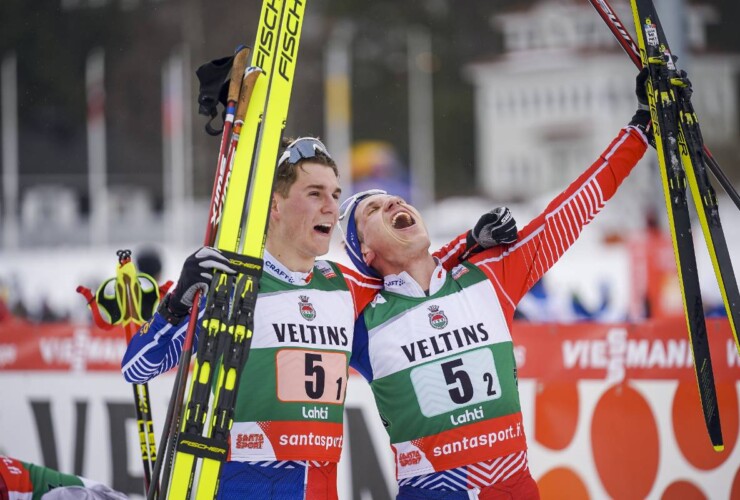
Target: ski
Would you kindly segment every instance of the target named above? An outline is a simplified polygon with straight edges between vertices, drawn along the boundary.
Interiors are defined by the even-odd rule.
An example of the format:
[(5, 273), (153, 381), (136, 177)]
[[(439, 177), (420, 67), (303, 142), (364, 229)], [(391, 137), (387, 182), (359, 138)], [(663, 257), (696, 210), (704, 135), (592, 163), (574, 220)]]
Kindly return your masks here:
[(687, 178), (715, 274), (737, 349), (740, 355), (740, 342), (737, 328), (740, 323), (740, 294), (720, 218), (716, 194), (709, 180), (702, 152), (704, 142), (695, 111), (691, 102), (691, 89), (688, 82), (678, 79), (674, 79), (680, 119), (680, 135), (682, 160), (687, 173)]
[[(610, 5), (607, 0), (588, 0), (613, 34), (619, 43), (638, 69), (642, 69), (642, 62), (639, 51), (631, 36)], [(707, 146), (703, 144), (702, 154), (707, 166), (728, 196), (729, 196), (739, 210), (740, 208), (740, 196), (728, 178), (714, 158)], [(738, 343), (738, 350), (740, 354), (740, 343)]]
[(677, 88), (682, 82), (651, 0), (631, 0), (632, 8), (642, 63), (648, 70), (647, 91), (664, 193), (682, 294), (686, 319), (703, 413), (710, 440), (716, 452), (724, 450), (712, 365), (691, 231), (687, 194), (687, 176), (681, 163), (688, 165), (689, 174), (696, 173), (696, 167), (691, 165), (694, 158), (688, 153), (682, 125)]
[[(738, 353), (740, 356), (740, 336), (738, 330), (740, 323), (740, 294), (720, 219), (716, 195), (707, 174), (707, 168), (711, 171), (725, 191), (740, 210), (740, 197), (715, 160), (704, 143), (696, 114), (691, 103), (690, 90), (680, 83), (676, 88), (680, 115), (681, 128), (687, 146), (681, 151), (691, 156), (691, 160), (684, 163), (690, 188), (705, 239)], [(642, 66), (639, 50), (619, 19), (606, 0), (589, 0), (610, 29), (627, 54), (639, 69)]]
[[(196, 490), (197, 499), (213, 499), (217, 493), (221, 467), (227, 456), (234, 409), (242, 368), (247, 359), (251, 342), (254, 312), (262, 269), (265, 237), (279, 146), (287, 116), (305, 5), (304, 1), (264, 0), (252, 60), (253, 85), (245, 118), (239, 129), (239, 143), (234, 155), (215, 246), (227, 256), (237, 271), (236, 275), (215, 272), (205, 305), (197, 354), (177, 445), (172, 477), (168, 496), (174, 499), (188, 499), (195, 484), (195, 473), (198, 460), (202, 460)], [(212, 384), (216, 388), (211, 399)]]

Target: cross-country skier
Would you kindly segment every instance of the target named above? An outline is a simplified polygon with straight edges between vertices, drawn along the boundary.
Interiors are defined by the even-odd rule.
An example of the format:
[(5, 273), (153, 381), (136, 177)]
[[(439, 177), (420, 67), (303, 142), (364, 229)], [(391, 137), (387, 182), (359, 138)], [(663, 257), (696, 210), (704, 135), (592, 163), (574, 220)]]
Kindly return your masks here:
[[(230, 441), (230, 455), (222, 470), (218, 497), (228, 499), (336, 499), (336, 473), (342, 445), (342, 418), (354, 321), (359, 313), (383, 285), (379, 279), (365, 277), (338, 264), (315, 259), (328, 251), (332, 232), (338, 221), (340, 191), (335, 164), (319, 139), (301, 138), (291, 143), (279, 159), (264, 257), (264, 269), (256, 308), (254, 331), (250, 354), (242, 375)], [(213, 268), (231, 273), (227, 260), (215, 249), (202, 247), (185, 261), (176, 289), (164, 299), (158, 313), (131, 340), (121, 366), (128, 382), (142, 383), (178, 364), (190, 310), (196, 289), (207, 290)], [(516, 225), (509, 215), (504, 224), (500, 211), (484, 215), (473, 230), (457, 238), (436, 254), (448, 268), (477, 247), (516, 239)]]
[[(636, 114), (599, 158), (519, 233), (516, 243), (486, 249), (449, 271), (429, 254), (430, 239), (419, 212), (396, 196), (374, 191), (358, 194), (344, 203), (341, 218), (347, 220), (346, 251), (359, 268), (370, 267), (384, 277), (384, 288), (360, 316), (356, 324), (351, 364), (369, 381), (394, 452), (399, 490), (398, 499), (539, 499), (538, 487), (530, 474), (518, 390), (511, 328), (515, 307), (524, 295), (577, 239), (582, 230), (604, 206), (642, 156), (647, 147), (650, 115), (642, 103)], [(644, 79), (638, 78), (638, 101), (648, 102), (642, 90)]]

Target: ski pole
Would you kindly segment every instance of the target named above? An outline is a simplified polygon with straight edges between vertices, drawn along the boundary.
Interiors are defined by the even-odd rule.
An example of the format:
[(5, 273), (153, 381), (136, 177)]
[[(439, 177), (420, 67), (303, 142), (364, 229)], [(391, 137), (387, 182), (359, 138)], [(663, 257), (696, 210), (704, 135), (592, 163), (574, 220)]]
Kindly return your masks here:
[[(163, 460), (166, 464), (159, 489), (166, 493), (180, 424), (180, 417), (190, 363), (194, 336), (198, 315), (201, 292), (197, 291), (195, 295), (185, 338), (183, 344), (181, 357), (174, 383), (160, 442), (159, 456), (165, 458), (157, 461), (154, 469), (152, 482), (147, 493), (147, 500), (153, 500), (159, 492), (155, 486), (158, 482)], [(245, 46), (239, 46), (232, 68), (232, 75), (228, 92), (226, 114), (217, 163), (216, 172), (209, 211), (209, 218), (204, 239), (204, 245), (212, 245), (215, 239), (220, 221), (220, 212), (223, 206), (228, 180), (228, 161), (231, 133), (243, 80), (242, 76), (246, 70), (250, 49)]]
[[(138, 291), (140, 292), (136, 270), (131, 260), (131, 250), (118, 250), (117, 254), (119, 261), (116, 278), (116, 295), (122, 315), (122, 324), (127, 342), (129, 342), (140, 326), (144, 323)], [(149, 396), (148, 383), (142, 384), (132, 384), (134, 396), (135, 408), (138, 425), (140, 445), (144, 472), (145, 491), (148, 491), (151, 484), (151, 472), (156, 462), (156, 444), (153, 431), (153, 422)]]
[[(117, 253), (119, 260), (116, 276), (103, 282), (95, 295), (88, 287), (78, 286), (76, 291), (85, 297), (88, 305), (91, 309), (95, 325), (105, 331), (121, 325), (128, 343), (146, 318), (143, 309), (143, 292), (140, 280), (148, 281), (154, 294), (147, 307), (147, 317), (151, 314), (160, 296), (168, 290), (172, 283), (171, 280), (159, 287), (153, 278), (145, 274), (139, 274), (131, 261), (131, 251), (120, 249)], [(144, 475), (145, 492), (149, 489), (151, 482), (151, 470), (156, 462), (156, 445), (153, 432), (153, 425), (148, 386), (147, 384), (132, 384), (134, 395), (134, 406), (137, 420)], [(109, 319), (104, 318), (102, 311), (106, 312)]]

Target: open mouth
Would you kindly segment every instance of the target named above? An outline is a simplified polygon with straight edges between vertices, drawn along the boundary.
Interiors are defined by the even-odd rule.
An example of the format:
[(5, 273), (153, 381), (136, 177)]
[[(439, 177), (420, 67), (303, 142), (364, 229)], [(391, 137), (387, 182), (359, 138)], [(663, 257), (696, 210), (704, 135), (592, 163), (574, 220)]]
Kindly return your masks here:
[(391, 224), (394, 229), (404, 229), (413, 226), (416, 222), (412, 215), (407, 212), (402, 212), (397, 213), (392, 217)]
[(331, 231), (333, 225), (326, 223), (323, 224), (319, 224), (314, 226), (314, 230), (320, 233), (327, 235), (329, 235)]

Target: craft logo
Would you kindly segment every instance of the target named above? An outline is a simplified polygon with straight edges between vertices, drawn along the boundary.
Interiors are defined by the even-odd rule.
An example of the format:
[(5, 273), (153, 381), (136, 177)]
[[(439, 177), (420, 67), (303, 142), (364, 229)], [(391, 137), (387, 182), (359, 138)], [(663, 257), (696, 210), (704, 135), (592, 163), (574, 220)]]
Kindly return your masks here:
[(316, 316), (316, 312), (312, 304), (308, 302), (310, 297), (303, 295), (300, 296), (299, 309), (300, 313), (303, 318), (311, 322)]
[(440, 306), (432, 305), (427, 308), (431, 312), (428, 314), (430, 323), (431, 326), (436, 329), (442, 329), (446, 327), (448, 323), (448, 320), (443, 311), (438, 308)]
[(243, 434), (239, 433), (236, 438), (236, 449), (262, 449), (264, 442), (264, 435), (255, 433), (251, 434)]
[(415, 450), (408, 452), (399, 454), (399, 464), (403, 467), (409, 466), (411, 465), (415, 465), (421, 462), (421, 455), (419, 451)]

